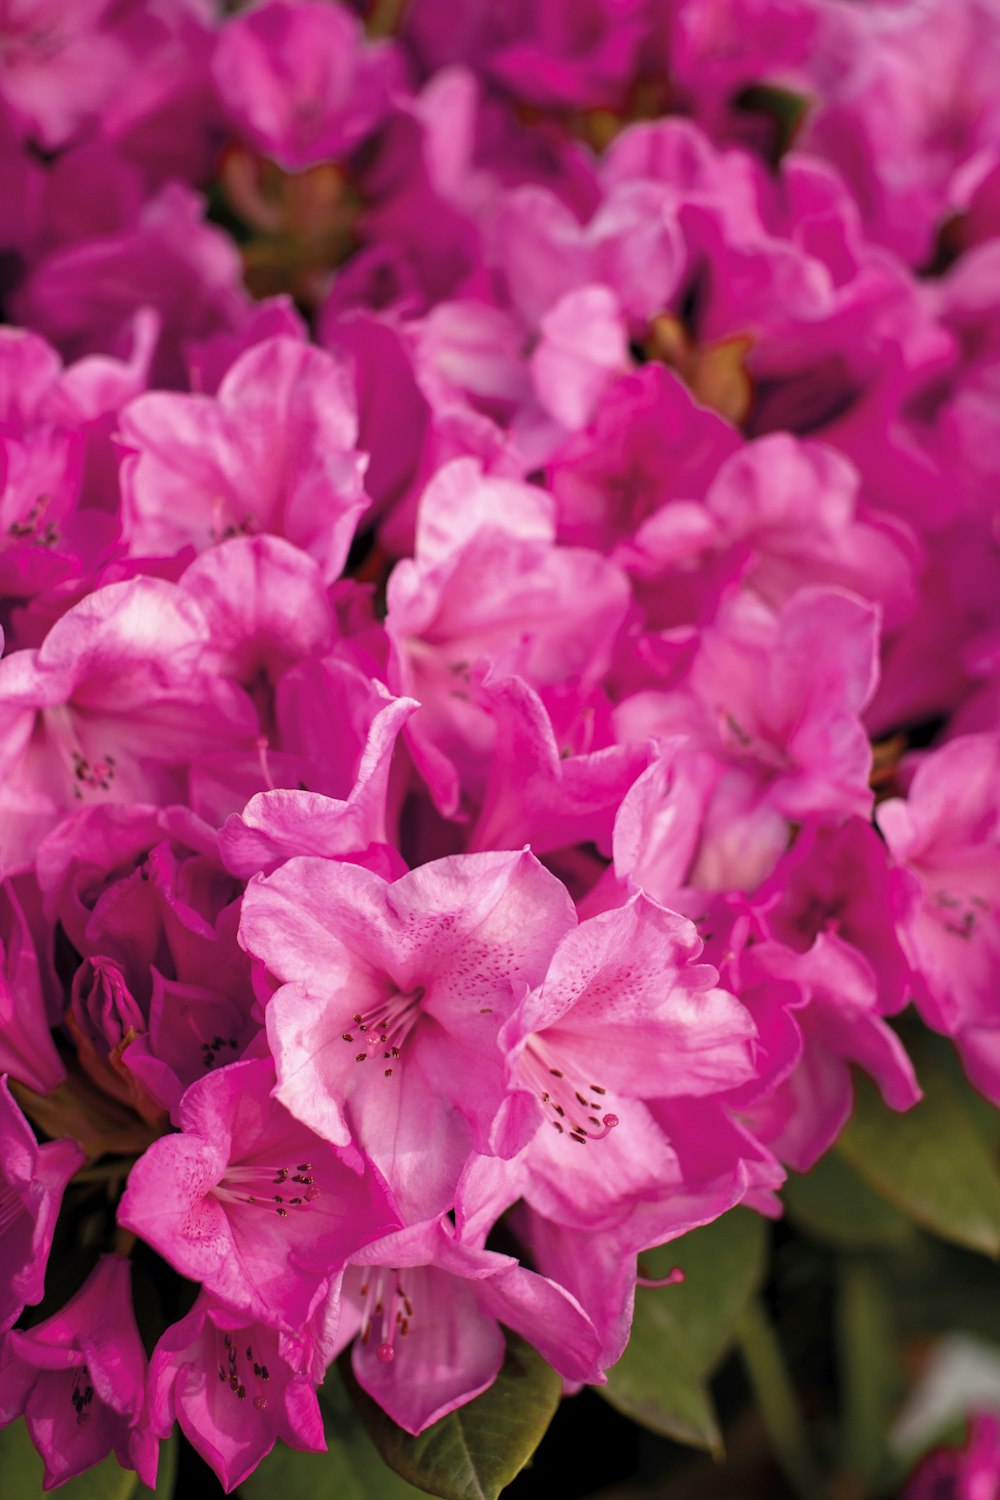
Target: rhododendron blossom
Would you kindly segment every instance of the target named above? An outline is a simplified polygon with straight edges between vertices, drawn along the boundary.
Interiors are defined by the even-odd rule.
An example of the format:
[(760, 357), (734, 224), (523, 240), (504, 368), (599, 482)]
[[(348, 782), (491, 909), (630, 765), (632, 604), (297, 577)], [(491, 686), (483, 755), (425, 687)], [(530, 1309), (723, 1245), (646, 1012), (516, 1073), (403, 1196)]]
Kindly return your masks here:
[[(1000, 8), (984, 0), (315, 0), (0, 0), (0, 778), (0, 1430), (0, 1488), (22, 1434), (52, 1489), (109, 1458), (154, 1487), (161, 1444), (180, 1442), (183, 1484), (204, 1460), (222, 1488), (378, 1486), (377, 1450), (414, 1486), (440, 1490), (457, 1432), (484, 1496), (519, 1476), (559, 1398), (593, 1386), (628, 1420), (721, 1454), (725, 1426), (741, 1431), (719, 1485), (748, 1499), (784, 1482), (801, 1500), (983, 1488), (997, 1468), (991, 1404), (967, 1403), (969, 1451), (923, 1461), (887, 1423), (932, 1338), (980, 1321), (980, 1282), (962, 1261), (972, 1307), (932, 1304), (965, 1253), (1000, 1254), (994, 1106), (1000, 1104), (1000, 108)], [(557, 1472), (567, 1498), (630, 1479)], [(715, 1392), (710, 1376), (732, 1352), (746, 1370)], [(804, 1368), (819, 1372), (797, 1417), (793, 1398)], [(837, 1326), (837, 1381), (822, 1343)], [(587, 1393), (564, 1419), (589, 1426)]]

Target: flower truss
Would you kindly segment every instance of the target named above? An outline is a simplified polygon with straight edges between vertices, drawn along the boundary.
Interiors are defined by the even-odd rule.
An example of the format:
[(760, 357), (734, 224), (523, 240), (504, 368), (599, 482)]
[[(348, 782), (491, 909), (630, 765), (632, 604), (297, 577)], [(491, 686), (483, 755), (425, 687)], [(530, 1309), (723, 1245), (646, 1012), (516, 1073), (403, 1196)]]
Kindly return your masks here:
[[(987, 0), (511, 0), (416, 0), (404, 7), (344, 0), (26, 0), (0, 15), (0, 292), (0, 1321), (0, 1423), (23, 1416), (52, 1488), (113, 1453), (149, 1486), (175, 1421), (230, 1491), (281, 1441), (310, 1452), (326, 1445), (316, 1390), (343, 1351), (362, 1390), (411, 1435), (489, 1390), (517, 1333), (574, 1389), (602, 1383), (627, 1344), (640, 1256), (741, 1205), (774, 1217), (787, 1170), (809, 1171), (851, 1119), (857, 1069), (902, 1113), (922, 1096), (896, 1015), (949, 1038), (974, 1089), (1000, 1104), (1000, 11)], [(140, 1262), (170, 1289), (158, 1327), (137, 1329), (132, 1267)], [(106, 1219), (69, 1286), (46, 1262), (69, 1259), (96, 1194)], [(996, 1440), (985, 1415), (966, 1468)]]

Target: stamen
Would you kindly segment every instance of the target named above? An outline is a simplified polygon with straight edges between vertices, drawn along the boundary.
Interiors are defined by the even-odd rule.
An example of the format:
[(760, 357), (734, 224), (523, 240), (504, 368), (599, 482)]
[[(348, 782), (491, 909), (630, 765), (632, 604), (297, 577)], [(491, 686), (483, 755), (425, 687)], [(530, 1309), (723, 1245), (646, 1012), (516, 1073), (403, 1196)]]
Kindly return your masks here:
[(89, 1373), (87, 1366), (83, 1365), (75, 1370), (73, 1384), (70, 1396), (71, 1403), (76, 1413), (76, 1422), (78, 1426), (83, 1427), (89, 1423), (91, 1414), (88, 1409), (93, 1402), (94, 1390), (91, 1383), (82, 1384)]
[[(270, 1377), (266, 1366), (255, 1359), (252, 1345), (246, 1345), (245, 1353), (246, 1372), (241, 1367), (241, 1357), (233, 1337), (228, 1333), (222, 1334), (221, 1347), (218, 1342), (219, 1330), (216, 1335), (215, 1356), (218, 1360), (218, 1377), (220, 1382), (227, 1385), (238, 1401), (245, 1401), (249, 1386), (252, 1392), (252, 1405), (258, 1411), (264, 1411), (267, 1406), (267, 1395), (260, 1387), (260, 1382), (268, 1382)], [(250, 1367), (253, 1372), (252, 1377), (248, 1372)]]
[(935, 915), (945, 930), (966, 941), (970, 941), (974, 934), (981, 915), (990, 910), (989, 903), (976, 894), (963, 897), (944, 890), (939, 890), (933, 893), (933, 903), (936, 908)]
[(360, 1064), (381, 1052), (384, 1077), (393, 1077), (393, 1064), (401, 1058), (402, 1047), (419, 1019), (425, 991), (421, 985), (406, 993), (395, 993), (371, 1007), (367, 1012), (353, 1014), (354, 1029), (342, 1031), (341, 1038), (345, 1043), (354, 1044), (359, 1038), (368, 1050), (355, 1053), (355, 1062)]
[(374, 1271), (372, 1277), (360, 1287), (360, 1295), (367, 1301), (360, 1334), (362, 1344), (367, 1347), (371, 1340), (373, 1329), (377, 1327), (378, 1342), (375, 1349), (376, 1356), (382, 1364), (392, 1363), (396, 1357), (395, 1336), (407, 1337), (414, 1314), (412, 1303), (401, 1285), (398, 1268), (377, 1267)]
[(685, 1274), (680, 1268), (675, 1267), (664, 1278), (651, 1278), (641, 1274), (637, 1274), (636, 1285), (643, 1288), (654, 1289), (683, 1284), (686, 1279)]
[(569, 1076), (566, 1070), (554, 1065), (559, 1059), (554, 1055), (551, 1042), (542, 1040), (541, 1034), (535, 1034), (528, 1039), (521, 1057), (521, 1073), (526, 1084), (539, 1098), (544, 1107), (555, 1116), (550, 1122), (557, 1131), (579, 1144), (603, 1139), (620, 1123), (617, 1115), (609, 1112), (602, 1113), (603, 1105), (599, 1102), (608, 1092), (603, 1086), (594, 1083), (584, 1084)]
[[(321, 1193), (309, 1171), (311, 1163), (302, 1163), (297, 1167), (278, 1165), (256, 1164), (252, 1166), (231, 1166), (213, 1190), (214, 1196), (222, 1202), (238, 1203), (268, 1210), (283, 1218), (287, 1217), (290, 1210), (307, 1211)], [(282, 1187), (288, 1183), (299, 1185), (304, 1191), (291, 1196), (273, 1191), (274, 1187)]]
[(43, 709), (42, 718), (50, 742), (63, 766), (70, 790), (76, 800), (83, 800), (85, 792), (108, 792), (116, 774), (116, 761), (113, 755), (106, 752), (97, 759), (92, 759), (85, 754), (80, 742), (74, 718), (65, 704)]

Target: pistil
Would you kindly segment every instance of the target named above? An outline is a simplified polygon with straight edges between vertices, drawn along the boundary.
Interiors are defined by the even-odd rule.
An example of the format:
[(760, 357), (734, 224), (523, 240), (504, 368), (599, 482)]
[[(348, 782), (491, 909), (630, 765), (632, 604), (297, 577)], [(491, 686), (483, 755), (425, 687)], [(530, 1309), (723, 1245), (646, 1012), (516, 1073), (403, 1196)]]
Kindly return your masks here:
[(406, 993), (396, 993), (373, 1006), (365, 1013), (355, 1013), (353, 1017), (354, 1028), (342, 1033), (342, 1040), (349, 1044), (362, 1043), (364, 1048), (355, 1054), (355, 1062), (361, 1064), (381, 1053), (384, 1077), (389, 1078), (393, 1076), (393, 1064), (400, 1059), (403, 1045), (419, 1018), (424, 991), (423, 987), (418, 986)]
[(360, 1335), (362, 1344), (368, 1346), (374, 1333), (379, 1340), (375, 1351), (380, 1363), (392, 1363), (396, 1353), (394, 1343), (397, 1332), (401, 1338), (408, 1336), (414, 1313), (413, 1305), (400, 1283), (398, 1268), (374, 1268), (370, 1279), (360, 1286), (360, 1295), (366, 1302)]

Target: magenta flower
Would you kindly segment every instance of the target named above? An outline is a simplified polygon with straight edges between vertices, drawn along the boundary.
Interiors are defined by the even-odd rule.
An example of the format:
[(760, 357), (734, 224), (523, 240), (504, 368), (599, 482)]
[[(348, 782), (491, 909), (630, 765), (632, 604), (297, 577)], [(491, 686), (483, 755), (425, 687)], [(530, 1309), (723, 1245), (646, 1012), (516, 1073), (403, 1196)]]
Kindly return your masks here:
[[(606, 392), (588, 428), (569, 437), (550, 459), (549, 477), (558, 512), (558, 535), (563, 542), (590, 546), (622, 558), (624, 547), (649, 517), (666, 506), (665, 516), (674, 514), (674, 502), (702, 497), (722, 463), (738, 448), (739, 437), (722, 418), (697, 403), (676, 375), (655, 363), (617, 380)], [(697, 543), (708, 528), (711, 518), (692, 503), (678, 508), (677, 531), (682, 534), (685, 517)]]
[(519, 97), (543, 106), (570, 107), (605, 106), (620, 100), (637, 65), (637, 54), (649, 28), (648, 7), (643, 0), (555, 0), (544, 7), (524, 7), (512, 40), (494, 51), (488, 60), (488, 70)]
[(147, 1240), (176, 1268), (230, 1305), (276, 1326), (299, 1327), (330, 1277), (364, 1244), (395, 1225), (386, 1189), (356, 1149), (335, 1150), (300, 1123), (269, 1095), (275, 1081), (271, 1062), (249, 1059), (210, 1073), (188, 1089), (177, 1112), (182, 1132), (158, 1139), (135, 1165), (119, 1207), (119, 1222)]
[(112, 1449), (122, 1467), (136, 1470), (144, 1484), (155, 1487), (158, 1450), (156, 1441), (144, 1423), (146, 1360), (132, 1308), (130, 1263), (116, 1255), (104, 1255), (81, 1289), (58, 1313), (28, 1329), (9, 1332), (0, 1354), (0, 1425), (5, 1425), (23, 1412), (30, 1435), (45, 1464), (45, 1489), (50, 1490), (102, 1460)]
[(868, 814), (873, 802), (868, 780), (872, 752), (860, 715), (871, 697), (877, 678), (878, 615), (873, 606), (841, 590), (807, 587), (798, 590), (774, 613), (746, 593), (737, 594), (700, 638), (686, 691), (644, 691), (627, 700), (618, 710), (619, 734), (636, 741), (651, 734), (690, 736), (679, 759), (694, 755), (703, 809), (700, 842), (688, 883), (705, 888), (752, 887), (769, 873), (786, 843), (789, 823), (815, 813)]
[(239, 257), (231, 240), (220, 231), (203, 223), (204, 201), (180, 182), (169, 182), (155, 198), (148, 199), (135, 226), (58, 248), (40, 260), (17, 294), (18, 316), (72, 357), (118, 351), (138, 308), (148, 307), (158, 314), (159, 334), (153, 362), (154, 380), (169, 387), (184, 382), (183, 346), (188, 339), (204, 338), (221, 331), (235, 331), (249, 315), (249, 301), (241, 286)]
[(1000, 1103), (1000, 1027), (997, 1019), (994, 978), (1000, 957), (1000, 836), (996, 792), (1000, 763), (1000, 738), (995, 734), (961, 736), (930, 753), (917, 766), (907, 798), (887, 800), (877, 811), (878, 822), (894, 859), (905, 869), (914, 905), (899, 923), (899, 937), (914, 969), (915, 998), (925, 1020), (936, 1030), (953, 1037), (971, 1081), (988, 1097)]
[(489, 718), (470, 690), (472, 669), (492, 666), (499, 676), (518, 675), (536, 689), (576, 680), (591, 681), (600, 675), (627, 607), (626, 579), (612, 563), (586, 550), (555, 547), (551, 499), (538, 489), (483, 475), (474, 460), (458, 460), (441, 468), (421, 499), (415, 557), (399, 562), (389, 579), (386, 627), (397, 653), (398, 690), (418, 700), (422, 708), (406, 731), (415, 759), (439, 810), (453, 817), (466, 799), (480, 800), (492, 730)]
[(497, 1032), (514, 1007), (517, 989), (540, 981), (553, 948), (574, 920), (566, 889), (526, 852), (469, 854), (433, 861), (391, 883), (355, 865), (303, 857), (291, 860), (267, 879), (253, 879), (244, 898), (241, 942), (282, 985), (266, 1006), (267, 1031), (278, 1072), (277, 1096), (290, 1111), (335, 1144), (345, 1145), (353, 1136), (391, 1184), (394, 1195), (413, 1219), (435, 1214), (447, 1208), (470, 1150), (486, 1148), (489, 1126), (506, 1089)]
[(65, 1069), (53, 1042), (46, 1010), (41, 968), (28, 919), (10, 881), (0, 884), (0, 1070), (39, 1093), (48, 1093), (65, 1078)]
[(0, 1240), (4, 1273), (0, 1286), (0, 1331), (11, 1327), (27, 1304), (36, 1304), (42, 1300), (46, 1269), (55, 1226), (65, 1186), (84, 1160), (84, 1153), (74, 1141), (62, 1140), (38, 1145), (29, 1124), (12, 1097), (6, 1075), (0, 1074), (0, 1132), (3, 1144), (0, 1154)]
[[(558, 712), (567, 705), (555, 702), (551, 716), (541, 699), (519, 676), (484, 683), (483, 700), (493, 713), (496, 733), (484, 801), (468, 844), (469, 849), (516, 848), (529, 841), (537, 855), (565, 846), (593, 841), (602, 851), (609, 847), (614, 816), (624, 793), (646, 766), (649, 749), (613, 743), (607, 705), (583, 702), (573, 718)], [(602, 706), (606, 723), (604, 743), (590, 744)], [(569, 690), (571, 708), (578, 695)]]
[(909, 1057), (896, 1034), (881, 1017), (876, 976), (862, 953), (834, 933), (822, 932), (805, 953), (798, 954), (776, 942), (761, 942), (746, 950), (739, 961), (739, 994), (758, 1026), (760, 1080), (735, 1092), (730, 1101), (755, 1134), (780, 1160), (799, 1171), (808, 1171), (836, 1140), (851, 1113), (855, 1093), (849, 1064), (859, 1065), (875, 1080), (888, 1107), (902, 1112), (913, 1107), (922, 1097)]
[(4, 869), (12, 873), (29, 865), (38, 840), (80, 802), (165, 802), (181, 800), (187, 762), (211, 748), (234, 747), (254, 735), (248, 702), (239, 691), (210, 677), (202, 661), (209, 631), (199, 609), (174, 586), (154, 579), (141, 578), (97, 590), (56, 622), (38, 651), (20, 651), (0, 662), (0, 700), (6, 721), (0, 740), (0, 765), (6, 782), (0, 797)]
[(601, 1383), (597, 1332), (575, 1299), (558, 1284), (519, 1265), (515, 1259), (462, 1243), (448, 1218), (415, 1224), (367, 1247), (345, 1273), (338, 1293), (342, 1305), (334, 1351), (354, 1339), (351, 1362), (359, 1382), (400, 1426), (415, 1435), (488, 1388), (499, 1371), (506, 1350), (499, 1323), (521, 1333), (567, 1380)]
[(692, 923), (638, 893), (625, 905), (584, 922), (561, 939), (540, 986), (527, 995), (499, 1036), (507, 1055), (509, 1095), (500, 1108), (491, 1138), (494, 1149), (504, 1157), (525, 1148), (516, 1168), (524, 1196), (542, 1212), (563, 1222), (601, 1227), (619, 1224), (635, 1199), (667, 1202), (678, 1176), (676, 1152), (649, 1105), (655, 1100), (696, 1099), (726, 1092), (756, 1076), (753, 1019), (735, 997), (714, 987), (717, 970), (693, 962), (702, 947)]
[(261, 531), (282, 535), (315, 558), (328, 582), (340, 573), (358, 517), (368, 502), (361, 485), (366, 459), (356, 451), (357, 417), (354, 393), (344, 362), (296, 340), (275, 337), (253, 347), (234, 361), (214, 397), (157, 392), (138, 398), (121, 413), (121, 434), (134, 455), (126, 463), (122, 474), (125, 530), (133, 552), (171, 553), (187, 543), (201, 551), (228, 537)]
[(964, 1449), (944, 1448), (936, 1449), (923, 1459), (901, 1494), (901, 1500), (963, 1500), (992, 1500), (1000, 1483), (1000, 1419), (993, 1411), (982, 1411), (971, 1416), (969, 1434)]
[(213, 61), (213, 77), (228, 114), (251, 145), (292, 171), (342, 157), (372, 132), (389, 112), (390, 90), (399, 69), (391, 45), (367, 45), (358, 21), (344, 8), (311, 0), (268, 0), (231, 19), (220, 34)]
[(121, 1066), (149, 1097), (176, 1119), (178, 1108), (188, 1086), (215, 1069), (242, 1058), (262, 1028), (259, 1019), (254, 1016), (249, 983), (237, 992), (169, 979), (153, 968), (148, 1022), (122, 1050)]
[(880, 1013), (890, 1015), (901, 1009), (909, 997), (910, 969), (897, 937), (896, 923), (905, 921), (910, 903), (905, 877), (891, 867), (884, 843), (868, 823), (856, 816), (839, 825), (811, 821), (801, 828), (789, 853), (780, 860), (772, 876), (755, 893), (754, 902), (763, 930), (797, 952), (806, 952), (823, 932), (856, 949), (870, 964), (878, 985)]
[(0, 94), (20, 120), (24, 129), (50, 150), (64, 145), (85, 122), (90, 122), (104, 106), (129, 67), (128, 52), (109, 24), (110, 0), (87, 0), (69, 13), (55, 0), (26, 0), (22, 4), (6, 7), (0, 28), (0, 42), (5, 60), (3, 84)]
[(141, 804), (96, 803), (63, 820), (38, 850), (37, 867), (48, 919), (60, 922), (79, 955), (112, 961), (121, 971), (128, 988), (147, 1018), (156, 972), (185, 982), (223, 987), (238, 997), (246, 979), (245, 961), (235, 941), (241, 888), (219, 863), (217, 834), (185, 807), (156, 808)]
[(227, 1494), (246, 1478), (279, 1440), (290, 1447), (318, 1453), (327, 1449), (314, 1382), (303, 1371), (307, 1350), (304, 1341), (260, 1322), (253, 1322), (203, 1291), (186, 1317), (163, 1333), (151, 1357), (149, 1373), (149, 1423), (157, 1437), (168, 1438), (176, 1419), (188, 1439), (214, 1471)]

